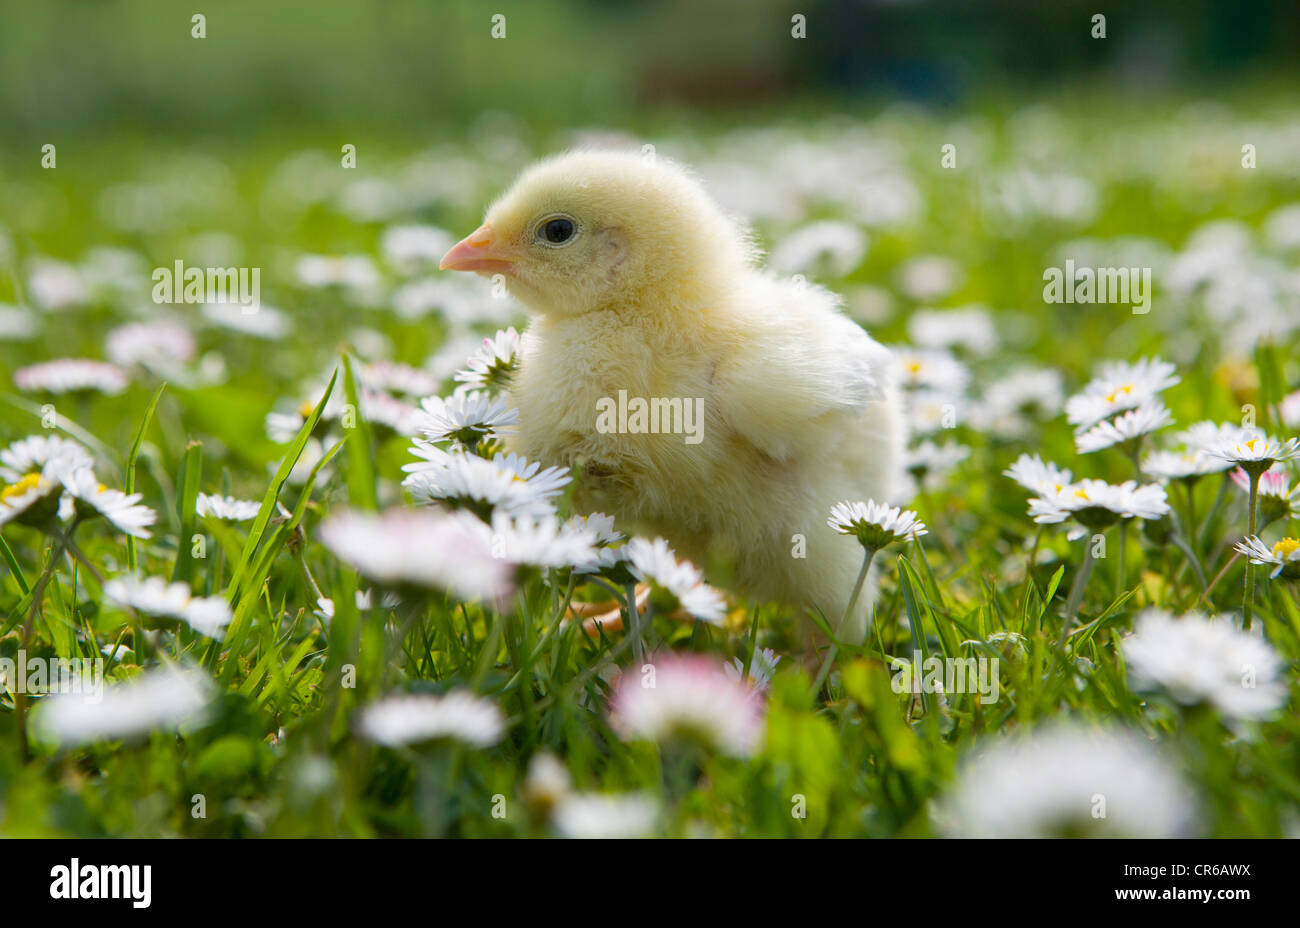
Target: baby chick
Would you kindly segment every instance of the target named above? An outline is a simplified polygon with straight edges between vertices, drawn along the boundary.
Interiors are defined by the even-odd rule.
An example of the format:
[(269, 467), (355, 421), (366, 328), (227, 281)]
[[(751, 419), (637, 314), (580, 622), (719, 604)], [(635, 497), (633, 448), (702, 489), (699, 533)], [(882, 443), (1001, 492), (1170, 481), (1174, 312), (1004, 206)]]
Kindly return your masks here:
[[(686, 171), (665, 159), (626, 153), (584, 151), (558, 155), (532, 166), (488, 209), (484, 224), (445, 254), (440, 267), (502, 277), (510, 291), (533, 312), (509, 396), (521, 415), (511, 449), (548, 464), (567, 463), (578, 477), (577, 508), (612, 514), (623, 528), (664, 535), (682, 556), (704, 565), (721, 559), (733, 566), (735, 587), (755, 600), (818, 608), (835, 625), (846, 609), (861, 562), (861, 548), (826, 525), (830, 506), (842, 499), (892, 500), (900, 486), (904, 426), (887, 373), (890, 353), (840, 312), (837, 298), (824, 289), (764, 272), (747, 231), (728, 217)], [(857, 642), (865, 637), (874, 585), (869, 583), (839, 634)], [(689, 423), (691, 412), (702, 408), (702, 423)], [(646, 406), (659, 412), (656, 432)]]

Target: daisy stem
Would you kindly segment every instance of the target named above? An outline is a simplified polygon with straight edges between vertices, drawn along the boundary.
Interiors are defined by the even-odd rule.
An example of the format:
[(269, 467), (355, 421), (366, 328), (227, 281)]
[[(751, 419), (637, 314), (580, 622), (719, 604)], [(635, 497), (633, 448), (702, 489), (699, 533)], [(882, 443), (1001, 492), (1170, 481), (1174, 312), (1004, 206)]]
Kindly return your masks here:
[[(1243, 630), (1250, 631), (1252, 624), (1255, 587), (1254, 564), (1253, 559), (1247, 557), (1245, 571), (1245, 597), (1243, 607)], [(1261, 472), (1257, 469), (1253, 469), (1250, 473), (1249, 512), (1249, 537), (1256, 537), (1257, 531), (1257, 514), (1258, 488)]]
[[(836, 629), (837, 634), (845, 627), (858, 600), (870, 567), (877, 550), (873, 548), (866, 548), (863, 562), (845, 613)], [(831, 665), (836, 657), (838, 649), (837, 644), (833, 641), (820, 668), (812, 690), (814, 697), (820, 692), (829, 674)]]
[(625, 588), (625, 593), (629, 624), (627, 630), (633, 641), (634, 658), (638, 665), (642, 664), (644, 660), (644, 643), (642, 637), (640, 614), (637, 602), (635, 583), (629, 582)]
[(1115, 596), (1117, 600), (1124, 592), (1126, 576), (1126, 539), (1127, 535), (1126, 522), (1121, 520), (1118, 526), (1117, 560), (1116, 589)]
[(1086, 546), (1085, 559), (1074, 579), (1068, 596), (1065, 615), (1063, 621), (1058, 647), (1063, 649), (1068, 638), (1068, 634), (1081, 603), (1085, 588), (1092, 572), (1096, 560), (1093, 553), (1093, 544), (1091, 539)]

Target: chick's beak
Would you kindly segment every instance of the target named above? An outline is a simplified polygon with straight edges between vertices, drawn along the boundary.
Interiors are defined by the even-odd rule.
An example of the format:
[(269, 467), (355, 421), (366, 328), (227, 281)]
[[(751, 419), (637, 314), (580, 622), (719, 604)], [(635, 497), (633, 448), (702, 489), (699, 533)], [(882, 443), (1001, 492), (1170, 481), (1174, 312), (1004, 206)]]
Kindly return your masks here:
[(448, 270), (495, 273), (507, 273), (512, 269), (516, 259), (505, 247), (497, 244), (491, 224), (485, 223), (450, 249), (441, 259), (440, 269)]

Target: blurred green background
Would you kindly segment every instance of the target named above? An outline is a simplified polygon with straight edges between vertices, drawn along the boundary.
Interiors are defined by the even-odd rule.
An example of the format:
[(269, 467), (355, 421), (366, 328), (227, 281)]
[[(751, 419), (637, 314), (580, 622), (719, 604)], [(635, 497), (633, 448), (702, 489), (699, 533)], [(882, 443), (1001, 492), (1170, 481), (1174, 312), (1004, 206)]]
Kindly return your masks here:
[[(321, 130), (412, 132), (497, 109), (553, 124), (621, 124), (651, 108), (721, 109), (855, 99), (965, 105), (1006, 92), (1042, 94), (1086, 85), (1128, 95), (1179, 89), (1214, 95), (1245, 79), (1294, 90), (1300, 44), (1300, 5), (1291, 0), (1159, 0), (1111, 5), (1070, 0), (965, 2), (910, 0), (234, 0), (180, 4), (156, 0), (5, 0), (0, 5), (0, 132), (6, 145), (57, 134), (143, 129), (238, 139), (299, 124)], [(1090, 19), (1095, 12), (1107, 14), (1107, 39), (1092, 39)], [(791, 17), (807, 16), (807, 39), (791, 40)], [(191, 38), (192, 14), (206, 15), (206, 39)], [(493, 39), (491, 17), (506, 17), (506, 38)]]

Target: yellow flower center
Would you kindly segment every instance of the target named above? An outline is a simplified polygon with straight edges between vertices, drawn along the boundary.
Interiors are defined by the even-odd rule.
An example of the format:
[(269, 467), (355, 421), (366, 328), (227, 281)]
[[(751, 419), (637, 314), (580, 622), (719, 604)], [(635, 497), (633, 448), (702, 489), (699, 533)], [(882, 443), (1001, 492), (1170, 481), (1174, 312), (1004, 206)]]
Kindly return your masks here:
[(1286, 537), (1277, 542), (1272, 549), (1272, 553), (1280, 559), (1285, 559), (1291, 555), (1300, 548), (1300, 540), (1290, 537)]
[(313, 411), (314, 407), (310, 401), (304, 401), (298, 409), (298, 413), (303, 419), (307, 419)]
[(908, 365), (909, 372), (914, 375), (919, 373), (922, 366), (919, 361), (911, 361)]
[(1115, 403), (1120, 393), (1127, 395), (1131, 394), (1134, 388), (1134, 384), (1129, 383), (1118, 387), (1107, 394), (1105, 398), (1108, 403)]
[(39, 473), (34, 472), (26, 475), (12, 485), (5, 487), (0, 493), (0, 499), (6, 500), (21, 496), (34, 489), (40, 485), (41, 477)]

